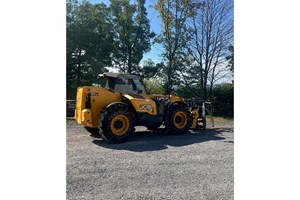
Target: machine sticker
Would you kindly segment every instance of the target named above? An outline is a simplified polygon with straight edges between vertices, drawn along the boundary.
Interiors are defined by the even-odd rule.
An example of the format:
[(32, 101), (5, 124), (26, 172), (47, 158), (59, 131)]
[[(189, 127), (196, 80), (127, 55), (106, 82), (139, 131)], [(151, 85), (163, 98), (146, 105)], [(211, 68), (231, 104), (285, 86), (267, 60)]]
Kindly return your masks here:
[(91, 92), (91, 96), (99, 96), (99, 93)]
[(144, 105), (140, 105), (139, 108), (141, 110), (151, 110), (152, 109), (152, 105), (146, 104)]

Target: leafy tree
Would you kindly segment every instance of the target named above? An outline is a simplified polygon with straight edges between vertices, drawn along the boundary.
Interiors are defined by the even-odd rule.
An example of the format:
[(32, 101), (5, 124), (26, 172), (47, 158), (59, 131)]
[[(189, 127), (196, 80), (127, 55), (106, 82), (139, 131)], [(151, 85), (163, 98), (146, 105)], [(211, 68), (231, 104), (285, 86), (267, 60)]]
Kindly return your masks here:
[(176, 93), (177, 95), (188, 99), (189, 98), (193, 98), (197, 97), (197, 94), (196, 96), (195, 91), (199, 91), (199, 86), (197, 85), (181, 85), (176, 91)]
[(189, 40), (188, 28), (186, 24), (188, 19), (194, 15), (195, 15), (195, 10), (202, 4), (197, 4), (190, 0), (158, 0), (155, 5), (155, 8), (158, 12), (161, 19), (163, 28), (161, 35), (158, 36), (156, 40), (157, 42), (162, 43), (165, 51), (163, 55), (167, 62), (165, 66), (164, 70), (167, 76), (166, 88), (165, 91), (167, 94), (170, 93), (175, 82), (178, 78), (177, 71), (181, 69), (183, 63), (186, 61), (185, 58), (187, 55), (186, 49), (187, 47), (187, 43)]
[(143, 78), (148, 92), (154, 94), (163, 94), (164, 90), (164, 81), (165, 83), (164, 77), (162, 71), (163, 67), (163, 63), (159, 63), (155, 64), (151, 59), (148, 59), (144, 61), (143, 64), (139, 69), (140, 69), (138, 74)]
[(148, 78), (161, 77), (162, 67), (162, 65), (164, 64), (160, 63), (155, 64), (151, 59), (148, 59), (144, 61), (142, 66), (139, 67), (139, 70), (137, 74), (144, 78)]
[(130, 0), (111, 0), (110, 3), (111, 20), (111, 24), (113, 24), (114, 36), (114, 50), (112, 58), (114, 62), (113, 64), (120, 69), (121, 72), (126, 72), (130, 73), (137, 72), (139, 64), (143, 57), (143, 53), (150, 51), (151, 48), (150, 39), (154, 37), (154, 33), (150, 31), (150, 26), (149, 21), (147, 18), (147, 12), (145, 6), (145, 0), (137, 0), (135, 4), (130, 4)]
[(234, 89), (233, 84), (229, 83), (222, 83), (224, 84), (215, 85), (217, 86), (213, 87), (213, 92), (214, 96), (209, 99), (212, 103), (212, 105), (214, 109), (214, 115), (221, 116), (229, 117), (233, 117), (233, 113), (234, 97)]
[(159, 78), (149, 78), (145, 80), (144, 81), (148, 92), (152, 94), (163, 94), (164, 90), (164, 87), (163, 80)]
[(67, 0), (67, 94), (68, 98), (75, 98), (76, 88), (85, 84), (90, 84), (95, 81), (97, 75), (102, 72), (106, 71), (105, 66), (111, 65), (111, 60), (110, 55), (113, 49), (112, 27), (107, 18), (108, 16), (108, 10), (105, 4), (92, 4), (85, 0), (80, 4), (75, 0)]

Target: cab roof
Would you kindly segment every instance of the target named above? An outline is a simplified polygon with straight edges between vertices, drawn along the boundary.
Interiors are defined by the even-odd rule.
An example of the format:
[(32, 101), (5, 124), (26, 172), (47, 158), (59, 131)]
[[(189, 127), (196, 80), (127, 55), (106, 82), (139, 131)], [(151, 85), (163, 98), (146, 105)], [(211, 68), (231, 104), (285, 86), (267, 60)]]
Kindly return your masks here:
[(120, 74), (120, 76), (124, 76), (128, 78), (140, 77), (137, 75), (136, 75), (125, 73), (104, 73), (102, 74), (97, 75), (100, 77), (108, 77), (117, 78)]

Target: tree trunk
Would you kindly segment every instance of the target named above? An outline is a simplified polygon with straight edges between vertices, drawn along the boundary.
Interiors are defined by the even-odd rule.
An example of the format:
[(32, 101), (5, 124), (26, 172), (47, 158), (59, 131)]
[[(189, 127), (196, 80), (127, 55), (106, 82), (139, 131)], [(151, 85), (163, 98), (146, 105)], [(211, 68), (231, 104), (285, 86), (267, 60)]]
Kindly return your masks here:
[(209, 96), (212, 97), (213, 97), (213, 83), (211, 82), (209, 90)]
[(129, 44), (128, 47), (128, 73), (131, 74), (132, 74), (132, 51), (131, 44)]
[(203, 88), (203, 100), (206, 101), (207, 99), (207, 74), (205, 71), (204, 75)]
[(166, 94), (170, 94), (171, 90), (172, 83), (171, 79), (172, 75), (172, 60), (170, 57), (167, 71), (167, 83), (166, 90)]
[(78, 54), (78, 60), (77, 58), (78, 61), (77, 66), (78, 64), (77, 68), (76, 72), (77, 70), (77, 87), (80, 86), (81, 86), (81, 50), (82, 52), (81, 48)]

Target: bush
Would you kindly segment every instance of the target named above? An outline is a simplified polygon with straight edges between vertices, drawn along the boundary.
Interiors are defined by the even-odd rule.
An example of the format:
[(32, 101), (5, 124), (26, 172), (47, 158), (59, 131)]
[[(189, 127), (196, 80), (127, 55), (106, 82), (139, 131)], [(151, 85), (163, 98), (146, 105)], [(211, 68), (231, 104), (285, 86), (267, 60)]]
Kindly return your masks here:
[(234, 89), (233, 84), (228, 83), (224, 83), (216, 86), (213, 89), (212, 94), (209, 100), (212, 102), (213, 113), (215, 116), (232, 117), (233, 117), (234, 113)]

